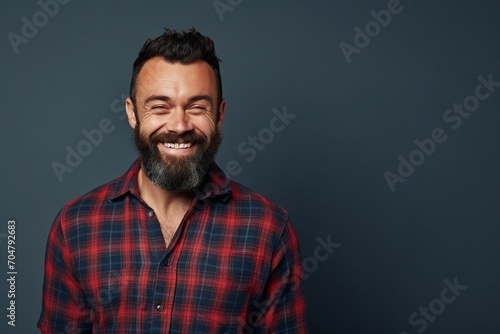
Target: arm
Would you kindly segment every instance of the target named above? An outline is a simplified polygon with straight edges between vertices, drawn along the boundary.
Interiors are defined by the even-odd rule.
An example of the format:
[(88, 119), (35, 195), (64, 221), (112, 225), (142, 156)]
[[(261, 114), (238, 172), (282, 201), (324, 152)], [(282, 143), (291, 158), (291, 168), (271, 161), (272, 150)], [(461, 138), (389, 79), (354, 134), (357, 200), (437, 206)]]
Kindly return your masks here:
[(298, 240), (295, 232), (289, 220), (287, 218), (284, 229), (275, 247), (272, 263), (272, 270), (265, 289), (263, 299), (261, 303), (262, 317), (255, 329), (255, 333), (308, 333), (305, 316), (306, 306), (302, 265)]
[(91, 305), (87, 302), (84, 294), (73, 272), (72, 260), (70, 250), (67, 244), (67, 240), (62, 227), (63, 216), (60, 212), (50, 231), (47, 243), (45, 263), (45, 269), (42, 302), (42, 312), (38, 322), (38, 326), (42, 333), (91, 333), (92, 329), (90, 318)]

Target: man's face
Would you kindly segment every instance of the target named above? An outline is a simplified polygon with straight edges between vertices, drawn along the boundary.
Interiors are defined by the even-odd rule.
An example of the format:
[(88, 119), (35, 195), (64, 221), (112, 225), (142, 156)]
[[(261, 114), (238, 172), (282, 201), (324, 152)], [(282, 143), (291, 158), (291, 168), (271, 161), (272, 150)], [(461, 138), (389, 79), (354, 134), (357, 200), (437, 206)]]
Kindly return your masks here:
[(164, 189), (174, 191), (188, 191), (197, 187), (204, 178), (220, 144), (221, 139), (220, 134), (225, 108), (225, 101), (217, 101), (218, 94), (215, 73), (206, 62), (201, 61), (186, 65), (178, 63), (170, 63), (157, 56), (147, 61), (137, 75), (135, 105), (129, 97), (126, 102), (126, 107), (129, 123), (134, 130), (134, 139), (142, 159), (142, 168), (149, 179), (156, 185)]

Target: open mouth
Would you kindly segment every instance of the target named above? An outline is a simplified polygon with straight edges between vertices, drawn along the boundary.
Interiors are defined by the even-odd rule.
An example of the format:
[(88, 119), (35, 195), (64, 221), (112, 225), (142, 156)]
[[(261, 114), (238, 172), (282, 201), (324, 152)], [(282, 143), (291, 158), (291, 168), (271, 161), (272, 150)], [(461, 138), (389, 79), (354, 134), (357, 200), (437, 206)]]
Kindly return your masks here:
[(175, 149), (187, 149), (189, 148), (194, 144), (190, 143), (163, 143), (164, 146), (168, 148)]

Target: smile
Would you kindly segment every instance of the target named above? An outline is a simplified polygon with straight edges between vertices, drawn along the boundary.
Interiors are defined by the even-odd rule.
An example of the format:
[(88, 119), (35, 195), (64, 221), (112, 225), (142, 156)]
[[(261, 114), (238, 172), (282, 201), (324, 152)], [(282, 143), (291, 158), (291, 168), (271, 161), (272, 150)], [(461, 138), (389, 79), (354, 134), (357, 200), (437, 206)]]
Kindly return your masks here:
[(162, 144), (168, 148), (179, 149), (186, 149), (191, 147), (193, 145), (190, 143), (164, 143)]

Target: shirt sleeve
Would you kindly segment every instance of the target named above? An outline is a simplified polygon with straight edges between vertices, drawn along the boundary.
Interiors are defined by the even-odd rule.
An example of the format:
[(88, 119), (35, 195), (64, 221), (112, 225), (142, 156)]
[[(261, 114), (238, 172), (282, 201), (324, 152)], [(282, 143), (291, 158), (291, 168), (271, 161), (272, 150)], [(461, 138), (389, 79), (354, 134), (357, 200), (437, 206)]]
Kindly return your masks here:
[(303, 270), (301, 262), (300, 248), (296, 234), (288, 218), (287, 217), (285, 227), (276, 246), (272, 261), (272, 271), (266, 285), (263, 299), (261, 303), (261, 310), (264, 309), (260, 323), (255, 329), (254, 333), (308, 333), (306, 321), (306, 309), (305, 286), (303, 278)]
[(42, 333), (91, 333), (92, 329), (90, 318), (91, 305), (87, 302), (84, 294), (74, 272), (71, 254), (63, 228), (63, 216), (60, 211), (53, 224), (49, 233), (46, 250), (45, 267), (42, 300), (42, 310), (40, 318), (38, 322), (38, 327)]

